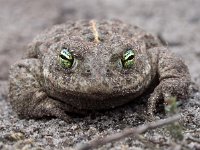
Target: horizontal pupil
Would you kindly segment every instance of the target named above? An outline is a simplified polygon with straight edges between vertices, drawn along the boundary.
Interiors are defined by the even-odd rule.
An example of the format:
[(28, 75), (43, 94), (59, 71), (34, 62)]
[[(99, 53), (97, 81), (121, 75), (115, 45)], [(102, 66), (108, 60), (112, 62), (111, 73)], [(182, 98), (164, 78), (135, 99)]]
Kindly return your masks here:
[(63, 59), (67, 59), (64, 55), (60, 55), (61, 58)]
[(74, 58), (70, 59), (65, 56), (61, 54), (60, 57), (65, 60), (74, 60), (72, 59)]
[(127, 60), (130, 60), (134, 58), (134, 55), (132, 55), (128, 57)]

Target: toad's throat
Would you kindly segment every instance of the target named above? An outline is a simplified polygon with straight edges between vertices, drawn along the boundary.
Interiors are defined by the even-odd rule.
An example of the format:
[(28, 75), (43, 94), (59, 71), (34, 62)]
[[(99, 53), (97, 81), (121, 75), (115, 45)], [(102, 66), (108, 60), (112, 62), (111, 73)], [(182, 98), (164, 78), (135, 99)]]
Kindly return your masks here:
[(94, 37), (94, 42), (99, 43), (100, 42), (99, 38), (99, 34), (97, 30), (97, 26), (95, 21), (93, 20), (90, 21), (91, 24)]

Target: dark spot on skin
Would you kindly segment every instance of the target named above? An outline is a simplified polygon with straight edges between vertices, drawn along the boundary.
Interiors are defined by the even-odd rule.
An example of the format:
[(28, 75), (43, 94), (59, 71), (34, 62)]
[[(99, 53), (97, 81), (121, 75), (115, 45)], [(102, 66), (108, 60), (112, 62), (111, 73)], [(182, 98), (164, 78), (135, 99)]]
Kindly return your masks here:
[(102, 42), (104, 41), (103, 37), (100, 35), (99, 34), (98, 40)]
[(90, 70), (88, 69), (85, 71), (88, 73), (90, 73)]
[(87, 34), (87, 39), (89, 42), (93, 42), (95, 39), (94, 35), (93, 34), (89, 34), (88, 36)]
[(132, 81), (129, 77), (129, 79), (126, 79), (126, 84), (131, 84), (131, 80)]
[(18, 67), (21, 68), (24, 66), (20, 64), (19, 63)]
[(84, 76), (90, 76), (91, 75), (91, 71), (89, 67), (86, 67), (82, 74)]
[(110, 69), (107, 69), (106, 72), (109, 73), (110, 73)]
[(79, 31), (81, 29), (78, 27), (74, 27), (74, 31), (75, 30)]
[(111, 77), (113, 73), (112, 73), (110, 69), (107, 69), (106, 71), (106, 75), (107, 77)]

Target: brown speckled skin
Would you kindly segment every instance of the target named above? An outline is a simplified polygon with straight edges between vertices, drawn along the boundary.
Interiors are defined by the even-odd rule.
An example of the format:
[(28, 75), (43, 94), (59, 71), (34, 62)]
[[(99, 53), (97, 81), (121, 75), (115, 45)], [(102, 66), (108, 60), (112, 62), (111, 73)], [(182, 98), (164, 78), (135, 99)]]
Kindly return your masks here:
[[(142, 94), (157, 77), (159, 82), (148, 100), (148, 105), (147, 112), (152, 116), (155, 109), (156, 102), (171, 96), (176, 96), (180, 99), (186, 99), (188, 95), (188, 87), (190, 83), (190, 77), (187, 66), (180, 59), (175, 56), (162, 45), (157, 38), (135, 26), (125, 24), (122, 22), (114, 20), (110, 21), (88, 21), (84, 20), (56, 26), (47, 30), (40, 35), (29, 45), (27, 53), (25, 57), (11, 66), (9, 79), (10, 83), (9, 97), (12, 106), (19, 116), (26, 118), (39, 118), (47, 116), (60, 118), (67, 121), (70, 119), (66, 112), (82, 113), (86, 110), (106, 109), (115, 107), (131, 101)], [(63, 69), (58, 62), (58, 57), (60, 52), (63, 47), (70, 49), (76, 59), (75, 65), (70, 69)], [(135, 49), (135, 65), (130, 69), (125, 69), (116, 64), (122, 57), (122, 53), (129, 48)], [(98, 37), (95, 35), (94, 26), (91, 25), (95, 22), (95, 29), (98, 33)]]

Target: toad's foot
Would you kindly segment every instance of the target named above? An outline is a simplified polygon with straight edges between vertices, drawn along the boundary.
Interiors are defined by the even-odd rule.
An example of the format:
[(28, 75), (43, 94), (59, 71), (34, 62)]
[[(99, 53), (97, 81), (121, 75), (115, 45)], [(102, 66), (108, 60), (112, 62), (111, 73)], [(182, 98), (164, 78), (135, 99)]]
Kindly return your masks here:
[[(152, 55), (157, 62), (158, 62), (157, 67), (157, 73), (159, 77), (159, 85), (156, 87), (148, 100), (148, 108), (147, 113), (150, 118), (156, 118), (154, 117), (154, 113), (156, 110), (156, 103), (160, 100), (167, 100), (171, 97), (176, 97), (177, 99), (178, 100), (187, 99), (189, 92), (190, 78), (189, 72), (187, 67), (180, 58), (178, 58), (165, 48), (159, 47), (153, 49), (151, 49)], [(153, 54), (157, 53), (158, 55), (156, 56)], [(156, 60), (155, 56), (156, 57), (158, 58)]]
[[(72, 122), (72, 119), (68, 116), (63, 108), (63, 104), (61, 102), (57, 101), (54, 100), (46, 96), (47, 95), (43, 92), (36, 92), (33, 97), (35, 98), (33, 99), (38, 101), (37, 102), (35, 105), (29, 105), (29, 107), (26, 115), (22, 115), (23, 117), (32, 118), (52, 117), (55, 117), (65, 121), (66, 122)], [(66, 106), (65, 109), (67, 109)], [(20, 117), (20, 114), (19, 115)]]
[(11, 68), (12, 77), (10, 79), (10, 89), (9, 98), (14, 110), (16, 111), (19, 116), (19, 117), (28, 118), (35, 118), (52, 117), (56, 117), (61, 119), (67, 122), (71, 122), (71, 118), (65, 113), (68, 112), (79, 112), (78, 110), (71, 106), (61, 102), (61, 101), (51, 98), (45, 93), (41, 85), (40, 80), (42, 80), (40, 76), (40, 70), (41, 65), (39, 61), (36, 59), (25, 59), (18, 62), (14, 65)]

